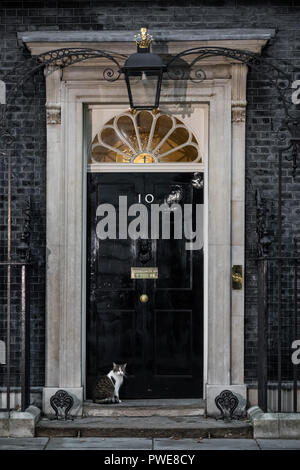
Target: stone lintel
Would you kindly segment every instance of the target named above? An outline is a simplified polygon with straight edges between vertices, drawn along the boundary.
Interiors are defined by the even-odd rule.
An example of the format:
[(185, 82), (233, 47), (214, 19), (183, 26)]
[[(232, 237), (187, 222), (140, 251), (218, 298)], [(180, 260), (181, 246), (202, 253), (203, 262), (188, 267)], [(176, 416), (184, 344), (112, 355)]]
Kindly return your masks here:
[[(159, 53), (176, 54), (185, 49), (196, 47), (216, 46), (242, 49), (257, 53), (261, 53), (262, 49), (271, 38), (275, 36), (275, 29), (230, 29), (192, 30), (177, 30), (161, 31), (151, 30), (153, 37), (153, 44), (152, 48), (153, 52)], [(80, 48), (101, 49), (108, 51), (119, 51), (119, 53), (128, 54), (136, 52), (136, 48), (134, 40), (135, 31), (38, 31), (18, 33), (18, 40), (20, 44), (25, 44), (33, 55), (37, 55), (55, 49), (76, 47)]]
[[(226, 29), (195, 29), (160, 31), (162, 30), (148, 29), (153, 36), (153, 42), (166, 42), (171, 41), (175, 42), (219, 40), (269, 40), (275, 36), (275, 29), (248, 28), (244, 29), (234, 28)], [(106, 31), (42, 31), (18, 32), (18, 39), (24, 43), (45, 42), (132, 42), (137, 30), (124, 31), (116, 30), (108, 30)]]

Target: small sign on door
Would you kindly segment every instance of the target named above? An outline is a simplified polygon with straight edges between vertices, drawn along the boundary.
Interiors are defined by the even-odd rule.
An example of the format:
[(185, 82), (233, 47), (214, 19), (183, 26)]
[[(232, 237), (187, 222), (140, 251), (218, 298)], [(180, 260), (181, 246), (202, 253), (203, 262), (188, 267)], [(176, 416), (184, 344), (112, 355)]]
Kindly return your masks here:
[(158, 279), (158, 268), (156, 267), (131, 267), (131, 279)]

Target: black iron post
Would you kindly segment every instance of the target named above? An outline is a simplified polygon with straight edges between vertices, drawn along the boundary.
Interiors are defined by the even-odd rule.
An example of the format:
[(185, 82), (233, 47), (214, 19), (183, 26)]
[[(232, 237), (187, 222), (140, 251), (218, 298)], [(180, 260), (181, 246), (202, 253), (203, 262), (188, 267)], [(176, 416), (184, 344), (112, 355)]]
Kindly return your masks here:
[(29, 406), (30, 402), (30, 311), (29, 307), (30, 303), (29, 296), (29, 275), (30, 265), (26, 263), (21, 265), (21, 342), (22, 346), (21, 357), (21, 407), (23, 412)]
[(268, 312), (267, 289), (268, 267), (268, 263), (267, 259), (259, 259), (258, 262), (258, 406), (265, 412), (267, 412), (267, 391), (268, 369)]
[[(297, 243), (295, 238), (294, 243), (294, 284), (293, 288), (294, 292), (293, 307), (294, 307), (293, 318), (293, 333), (296, 337), (297, 333), (298, 323), (297, 321), (298, 301), (297, 295), (298, 296), (297, 286), (298, 282), (298, 278), (297, 271), (298, 267), (297, 252)], [(297, 365), (293, 363), (293, 410), (296, 414), (298, 405), (297, 403), (298, 383), (298, 374)]]
[(7, 331), (7, 343), (6, 378), (6, 391), (7, 399), (6, 406), (7, 410), (10, 410), (10, 399), (11, 363), (10, 365), (11, 357), (11, 152), (9, 151), (7, 156), (8, 166), (8, 177), (7, 200), (7, 262), (8, 260), (7, 269)]
[(24, 227), (20, 242), (17, 248), (17, 252), (20, 258), (21, 276), (21, 349), (21, 407), (23, 412), (29, 406), (30, 400), (30, 294), (30, 284), (29, 280), (30, 272), (30, 258), (31, 254), (29, 245), (30, 239), (31, 206), (31, 200), (30, 198), (26, 203)]

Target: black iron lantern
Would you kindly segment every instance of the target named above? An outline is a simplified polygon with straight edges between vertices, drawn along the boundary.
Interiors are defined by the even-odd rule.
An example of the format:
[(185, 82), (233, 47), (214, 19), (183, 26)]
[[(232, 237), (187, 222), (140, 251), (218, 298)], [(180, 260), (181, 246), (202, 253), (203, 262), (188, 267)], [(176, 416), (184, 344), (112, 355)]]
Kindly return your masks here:
[(134, 109), (154, 109), (159, 107), (161, 86), (163, 75), (167, 68), (163, 63), (159, 56), (150, 52), (150, 45), (152, 38), (147, 32), (147, 28), (141, 28), (141, 33), (135, 36), (137, 47), (137, 53), (132, 54), (126, 61), (121, 71), (124, 73), (129, 97), (130, 107)]

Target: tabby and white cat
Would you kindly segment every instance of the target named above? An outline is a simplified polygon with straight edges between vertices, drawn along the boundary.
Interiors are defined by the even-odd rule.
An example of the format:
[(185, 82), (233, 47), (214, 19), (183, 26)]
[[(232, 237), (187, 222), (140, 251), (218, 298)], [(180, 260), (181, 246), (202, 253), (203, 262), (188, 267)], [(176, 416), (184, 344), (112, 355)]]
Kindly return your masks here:
[(99, 377), (96, 384), (93, 395), (93, 402), (98, 403), (120, 403), (121, 401), (119, 398), (119, 391), (124, 379), (127, 364), (117, 364), (113, 363), (113, 368), (107, 375)]

